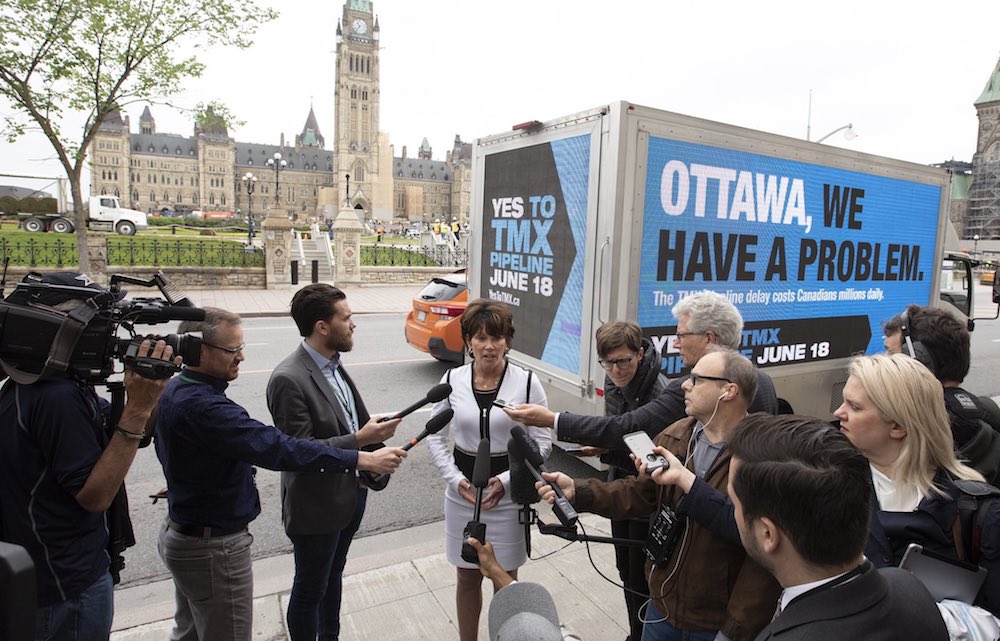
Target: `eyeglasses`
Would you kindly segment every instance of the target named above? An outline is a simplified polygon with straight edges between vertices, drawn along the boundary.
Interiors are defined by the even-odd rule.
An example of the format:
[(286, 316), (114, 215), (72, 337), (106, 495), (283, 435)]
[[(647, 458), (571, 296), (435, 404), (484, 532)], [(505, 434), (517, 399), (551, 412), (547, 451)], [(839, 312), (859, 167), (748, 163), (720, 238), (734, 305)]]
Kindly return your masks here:
[(229, 348), (216, 345), (202, 341), (203, 345), (225, 352), (230, 355), (235, 356), (241, 353), (245, 348), (247, 344), (243, 343), (239, 346), (235, 348)]
[(701, 381), (711, 381), (727, 383), (728, 384), (733, 382), (728, 379), (721, 377), (702, 375), (691, 373), (689, 378), (691, 382), (692, 387), (696, 386)]
[(623, 369), (629, 365), (638, 355), (637, 351), (627, 358), (616, 359), (612, 360), (598, 359), (598, 361), (605, 370), (609, 371), (616, 367), (619, 369)]
[(679, 341), (689, 336), (700, 335), (704, 335), (708, 332), (680, 332), (675, 334), (675, 338)]

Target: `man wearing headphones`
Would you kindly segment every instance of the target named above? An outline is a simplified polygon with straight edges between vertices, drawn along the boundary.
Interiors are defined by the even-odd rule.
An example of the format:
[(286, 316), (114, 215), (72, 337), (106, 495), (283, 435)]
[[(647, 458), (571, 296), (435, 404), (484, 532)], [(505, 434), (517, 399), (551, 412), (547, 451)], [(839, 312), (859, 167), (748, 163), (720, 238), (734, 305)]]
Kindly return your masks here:
[[(578, 510), (591, 512), (617, 519), (653, 515), (652, 533), (647, 542), (647, 553), (656, 558), (646, 563), (650, 600), (642, 612), (644, 641), (669, 641), (685, 639), (693, 641), (750, 641), (772, 617), (780, 588), (772, 576), (747, 556), (737, 537), (721, 537), (689, 517), (688, 508), (699, 501), (699, 495), (727, 492), (730, 458), (725, 444), (737, 424), (745, 417), (756, 392), (757, 373), (752, 363), (734, 350), (712, 346), (694, 366), (683, 386), (687, 417), (671, 424), (653, 440), (673, 455), (673, 464), (685, 466), (696, 478), (687, 492), (677, 487), (661, 487), (646, 474), (607, 482), (592, 479), (577, 486), (573, 479), (561, 473), (545, 473), (545, 478), (555, 481)], [(545, 484), (539, 489), (540, 495), (551, 503), (554, 491)]]
[[(955, 452), (994, 485), (1000, 483), (1000, 425), (980, 398), (960, 387), (969, 370), (971, 361), (970, 336), (965, 324), (943, 309), (910, 305), (898, 317), (900, 351), (912, 356), (924, 364), (941, 383), (954, 440)], [(891, 321), (885, 326), (895, 323)]]

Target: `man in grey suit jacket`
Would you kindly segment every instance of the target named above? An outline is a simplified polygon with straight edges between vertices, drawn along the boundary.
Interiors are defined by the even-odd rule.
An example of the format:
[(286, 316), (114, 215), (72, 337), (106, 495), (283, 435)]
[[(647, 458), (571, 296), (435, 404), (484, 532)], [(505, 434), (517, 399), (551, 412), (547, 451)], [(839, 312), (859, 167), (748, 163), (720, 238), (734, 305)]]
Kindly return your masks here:
[(915, 576), (898, 568), (875, 569), (862, 554), (869, 528), (870, 474), (868, 461), (839, 430), (814, 417), (754, 415), (745, 418), (731, 435), (727, 446), (732, 456), (728, 492), (734, 504), (736, 525), (747, 554), (774, 575), (784, 589), (774, 619), (758, 636), (756, 641), (838, 641), (845, 638), (879, 641), (946, 641), (949, 637), (943, 618), (929, 592)]
[[(379, 423), (370, 416), (358, 390), (340, 361), (340, 353), (352, 350), (355, 325), (344, 292), (327, 284), (313, 284), (300, 289), (292, 298), (291, 314), (304, 340), (300, 346), (274, 369), (267, 387), (267, 402), (276, 426), (292, 437), (322, 440), (344, 449), (368, 449), (382, 446), (380, 442), (393, 436), (400, 419)], [(364, 480), (352, 473), (322, 471), (318, 473), (283, 472), (281, 476), (282, 517), (285, 530), (294, 545), (295, 575), (287, 609), (289, 636), (293, 641), (336, 640), (339, 636), (339, 616), (342, 587), (342, 575), (351, 541), (358, 529), (365, 510), (367, 490)]]

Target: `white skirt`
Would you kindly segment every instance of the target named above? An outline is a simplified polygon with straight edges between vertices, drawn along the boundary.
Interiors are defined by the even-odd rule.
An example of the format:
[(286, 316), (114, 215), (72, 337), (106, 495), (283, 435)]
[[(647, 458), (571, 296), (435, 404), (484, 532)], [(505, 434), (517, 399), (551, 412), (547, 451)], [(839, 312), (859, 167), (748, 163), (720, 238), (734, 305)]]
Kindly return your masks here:
[[(480, 511), (480, 522), (486, 524), (486, 540), (492, 544), (496, 558), (505, 571), (515, 570), (525, 563), (527, 558), (524, 533), (524, 526), (518, 523), (518, 514), (520, 506), (511, 502), (509, 495), (505, 495), (494, 509)], [(478, 569), (477, 565), (468, 563), (461, 558), (462, 539), (463, 532), (467, 524), (474, 517), (474, 506), (459, 494), (456, 490), (449, 486), (445, 491), (446, 557), (449, 562), (459, 568)]]

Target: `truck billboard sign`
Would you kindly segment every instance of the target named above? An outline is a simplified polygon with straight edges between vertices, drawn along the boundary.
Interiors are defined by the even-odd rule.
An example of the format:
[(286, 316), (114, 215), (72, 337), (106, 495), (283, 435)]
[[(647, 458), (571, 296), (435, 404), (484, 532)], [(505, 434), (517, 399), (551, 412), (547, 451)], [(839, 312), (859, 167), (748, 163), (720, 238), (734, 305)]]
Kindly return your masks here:
[(584, 247), (588, 210), (588, 188), (591, 159), (591, 135), (586, 134), (488, 155), (485, 159), (482, 238), (482, 264), (479, 287), (482, 296), (507, 303), (512, 309), (516, 331), (514, 342), (518, 351), (572, 373), (580, 373), (581, 332), (584, 292)]
[(741, 348), (760, 367), (845, 357), (861, 352), (881, 351), (881, 323), (911, 303), (925, 304), (934, 298), (931, 291), (941, 255), (937, 246), (942, 186), (650, 136), (646, 164), (637, 320), (663, 353), (665, 374), (676, 375), (684, 370), (672, 339), (677, 327), (670, 308), (687, 295), (707, 289), (725, 295), (739, 308), (745, 322)]

